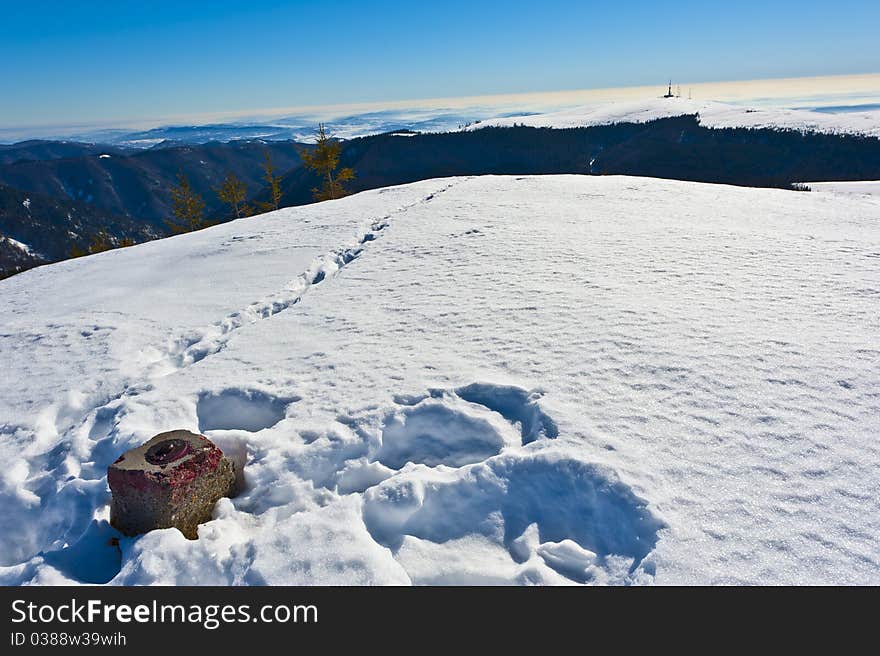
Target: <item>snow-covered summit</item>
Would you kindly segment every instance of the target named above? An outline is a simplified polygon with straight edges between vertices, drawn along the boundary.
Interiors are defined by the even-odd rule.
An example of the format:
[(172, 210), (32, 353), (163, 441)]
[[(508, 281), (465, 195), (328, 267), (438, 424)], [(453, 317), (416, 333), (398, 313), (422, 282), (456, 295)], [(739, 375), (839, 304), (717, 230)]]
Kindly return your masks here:
[[(541, 176), (436, 179), (240, 220), (194, 233), (34, 269), (0, 282), (2, 376), (0, 383), (0, 583), (226, 584), (595, 583), (880, 583), (880, 518), (877, 392), (880, 387), (880, 202), (874, 197), (742, 188), (627, 177)], [(245, 491), (235, 499), (221, 500), (194, 542), (172, 529), (119, 540), (108, 524), (107, 467), (120, 453), (159, 432), (179, 427), (204, 432), (245, 467)]]
[(490, 119), (466, 128), (471, 130), (486, 127), (507, 127), (518, 125), (537, 127), (565, 128), (584, 127), (617, 123), (642, 123), (658, 119), (686, 115), (698, 115), (701, 125), (714, 128), (765, 128), (795, 130), (807, 132), (856, 134), (880, 137), (880, 110), (837, 114), (830, 114), (813, 111), (756, 106), (735, 105), (709, 101), (702, 101), (675, 97), (649, 99), (641, 101), (610, 103), (584, 106), (556, 112)]

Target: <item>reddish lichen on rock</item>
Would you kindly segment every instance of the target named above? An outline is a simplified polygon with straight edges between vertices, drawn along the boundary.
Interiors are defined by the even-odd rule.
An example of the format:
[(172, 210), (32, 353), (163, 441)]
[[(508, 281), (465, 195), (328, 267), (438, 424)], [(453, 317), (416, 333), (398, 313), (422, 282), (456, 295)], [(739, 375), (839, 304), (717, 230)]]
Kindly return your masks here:
[(125, 453), (108, 468), (108, 482), (112, 493), (111, 524), (126, 535), (135, 535), (159, 528), (177, 527), (187, 538), (196, 539), (198, 525), (209, 520), (216, 501), (222, 497), (233, 496), (235, 489), (235, 474), (233, 465), (217, 446), (203, 436), (182, 429), (157, 435), (144, 444)]

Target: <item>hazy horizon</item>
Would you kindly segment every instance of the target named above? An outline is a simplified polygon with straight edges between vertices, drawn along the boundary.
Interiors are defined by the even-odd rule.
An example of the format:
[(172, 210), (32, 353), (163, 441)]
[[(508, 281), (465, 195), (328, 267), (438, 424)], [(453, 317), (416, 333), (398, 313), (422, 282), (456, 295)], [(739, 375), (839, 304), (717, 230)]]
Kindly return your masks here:
[[(0, 142), (5, 143), (37, 138), (71, 138), (180, 126), (205, 126), (224, 123), (244, 125), (285, 120), (315, 121), (383, 114), (403, 120), (425, 121), (446, 112), (469, 111), (468, 117), (488, 118), (507, 113), (544, 112), (571, 106), (644, 99), (658, 95), (667, 88), (664, 82), (656, 85), (433, 98), (321, 105), (307, 105), (135, 118), (106, 121), (20, 125), (0, 125)], [(838, 111), (880, 103), (880, 73), (868, 74), (707, 82), (673, 82), (673, 86), (680, 89), (683, 96), (692, 95), (695, 100), (709, 100), (739, 104), (772, 105), (790, 108), (830, 108)]]
[(346, 0), (240, 0), (136, 3), (107, 0), (67, 3), (50, 0), (30, 0), (26, 3), (6, 3), (0, 29), (0, 86), (10, 97), (0, 105), (0, 126), (90, 124), (308, 106), (332, 106), (443, 98), (468, 98), (566, 90), (625, 88), (662, 85), (670, 76), (683, 83), (880, 73), (876, 42), (880, 5), (859, 0), (843, 0), (806, 7), (796, 0), (759, 0), (659, 3), (642, 0), (611, 4), (552, 0), (530, 2), (449, 0), (441, 5), (385, 0), (363, 3)]

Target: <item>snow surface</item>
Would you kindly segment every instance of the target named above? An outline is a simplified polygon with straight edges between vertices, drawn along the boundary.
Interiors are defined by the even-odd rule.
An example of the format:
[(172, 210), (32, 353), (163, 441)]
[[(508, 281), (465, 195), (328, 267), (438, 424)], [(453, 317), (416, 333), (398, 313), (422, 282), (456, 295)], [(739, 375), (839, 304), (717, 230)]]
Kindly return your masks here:
[(880, 195), (880, 181), (845, 181), (841, 182), (810, 182), (802, 183), (812, 191), (821, 192), (830, 192), (840, 194), (871, 195)]
[(880, 137), (880, 111), (870, 111), (832, 114), (807, 110), (759, 106), (734, 105), (711, 101), (700, 101), (683, 98), (654, 98), (641, 101), (589, 105), (556, 112), (488, 119), (465, 129), (472, 130), (488, 127), (506, 127), (521, 125), (534, 127), (571, 128), (622, 123), (642, 123), (664, 118), (698, 114), (700, 124), (712, 128), (767, 128), (796, 130), (804, 132), (845, 133)]
[[(460, 178), (427, 181), (245, 219), (186, 235), (45, 266), (0, 282), (2, 376), (0, 384), (0, 583), (277, 584), (880, 583), (880, 414), (880, 203), (879, 199), (620, 177), (545, 176)], [(172, 528), (118, 541), (108, 522), (107, 465), (126, 449), (175, 427), (203, 431), (244, 466), (245, 492), (220, 502), (194, 542)]]
[(35, 253), (31, 247), (27, 244), (5, 235), (0, 235), (0, 240), (5, 240), (13, 246), (23, 251), (29, 255), (34, 255)]

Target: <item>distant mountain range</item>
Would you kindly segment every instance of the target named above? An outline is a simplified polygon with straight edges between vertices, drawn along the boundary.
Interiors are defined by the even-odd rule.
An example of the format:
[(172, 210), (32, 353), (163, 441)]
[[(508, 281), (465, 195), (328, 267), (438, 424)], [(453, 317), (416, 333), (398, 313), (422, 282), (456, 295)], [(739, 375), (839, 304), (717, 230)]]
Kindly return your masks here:
[[(225, 142), (237, 140), (290, 141), (308, 142), (314, 139), (316, 124), (324, 122), (328, 131), (338, 137), (347, 139), (404, 129), (437, 132), (457, 130), (463, 126), (490, 115), (504, 117), (504, 113), (487, 114), (486, 110), (474, 108), (462, 110), (393, 110), (366, 112), (328, 118), (306, 115), (298, 115), (278, 118), (271, 121), (246, 121), (193, 125), (177, 125), (161, 126), (144, 130), (118, 129), (94, 129), (82, 131), (65, 137), (47, 136), (44, 140), (59, 143), (74, 143), (101, 144), (138, 150), (175, 145), (197, 145), (214, 141)], [(0, 150), (9, 146), (0, 145)]]
[(133, 151), (128, 149), (102, 144), (67, 141), (31, 140), (12, 144), (0, 144), (0, 166), (25, 161), (39, 161), (83, 157), (91, 155), (97, 156), (101, 154), (122, 155)]
[[(44, 157), (0, 165), (0, 183), (23, 191), (69, 201), (78, 201), (111, 213), (147, 222), (155, 228), (161, 228), (172, 213), (170, 190), (176, 183), (178, 171), (185, 173), (196, 191), (205, 197), (208, 215), (221, 211), (222, 205), (213, 190), (228, 173), (234, 173), (254, 193), (264, 184), (262, 165), (267, 151), (280, 172), (288, 171), (301, 163), (296, 144), (289, 142), (234, 141), (227, 143), (214, 142), (193, 146), (179, 146), (131, 152), (88, 144), (62, 144), (65, 148), (52, 149), (49, 144), (23, 149), (32, 156), (42, 151)], [(53, 153), (78, 150), (82, 152), (76, 156), (55, 157)]]
[(740, 105), (675, 97), (663, 97), (636, 101), (583, 106), (547, 113), (497, 117), (474, 124), (469, 129), (522, 126), (558, 128), (576, 128), (625, 123), (644, 123), (663, 118), (686, 116), (696, 116), (700, 125), (711, 128), (739, 128), (793, 130), (808, 133), (845, 134), (880, 137), (880, 111), (865, 109), (842, 113), (834, 113), (774, 107)]
[[(355, 191), (453, 175), (574, 173), (599, 175), (620, 174), (765, 187), (788, 187), (800, 181), (880, 179), (880, 138), (854, 133), (871, 124), (858, 117), (829, 119), (810, 128), (811, 112), (784, 112), (777, 116), (746, 109), (707, 105), (707, 117), (690, 112), (687, 100), (670, 104), (576, 112), (497, 119), (448, 132), (418, 132), (419, 121), (395, 123), (379, 112), (375, 118), (375, 126), (396, 126), (388, 132), (344, 140), (340, 165), (354, 167), (357, 177), (349, 187)], [(301, 167), (299, 151), (311, 146), (291, 140), (245, 139), (181, 145), (178, 141), (218, 135), (233, 127), (239, 136), (261, 127), (214, 126), (167, 128), (133, 136), (159, 140), (147, 149), (129, 145), (42, 140), (0, 145), (0, 277), (45, 262), (55, 261), (86, 247), (103, 231), (113, 243), (145, 240), (169, 234), (166, 222), (172, 215), (171, 193), (181, 171), (205, 200), (207, 217), (219, 222), (232, 217), (213, 191), (230, 172), (246, 183), (250, 200), (266, 200), (262, 164), (268, 151), (283, 179), (283, 206), (311, 203), (315, 176)], [(363, 128), (366, 115), (358, 115), (358, 130)]]
[(264, 185), (263, 161), (268, 151), (280, 174), (299, 166), (298, 145), (292, 142), (241, 141), (137, 150), (126, 149), (100, 144), (69, 142), (29, 141), (0, 148), (0, 201), (0, 274), (0, 278), (43, 263), (64, 259), (74, 252), (85, 252), (103, 230), (113, 246), (125, 240), (138, 242), (170, 234), (167, 219), (172, 217), (171, 190), (177, 183), (177, 172), (183, 172), (206, 203), (206, 215), (214, 220), (231, 219), (214, 190), (228, 173), (233, 173), (246, 184), (252, 195)]
[[(831, 134), (762, 128), (710, 128), (701, 124), (695, 114), (635, 122), (562, 129), (527, 127), (495, 127), (445, 134), (419, 134), (405, 138), (393, 134), (377, 135), (344, 142), (340, 165), (354, 168), (358, 175), (350, 187), (356, 191), (438, 177), (459, 175), (572, 173), (600, 175), (621, 174), (749, 186), (790, 188), (793, 183), (809, 180), (880, 180), (880, 139), (852, 134)], [(295, 169), (285, 175), (283, 205), (296, 205), (309, 202), (314, 181), (306, 171)]]
[(85, 252), (103, 230), (112, 244), (125, 240), (140, 242), (165, 234), (145, 222), (134, 220), (82, 202), (51, 197), (16, 189), (0, 184), (0, 278), (46, 263), (65, 259), (76, 251)]

